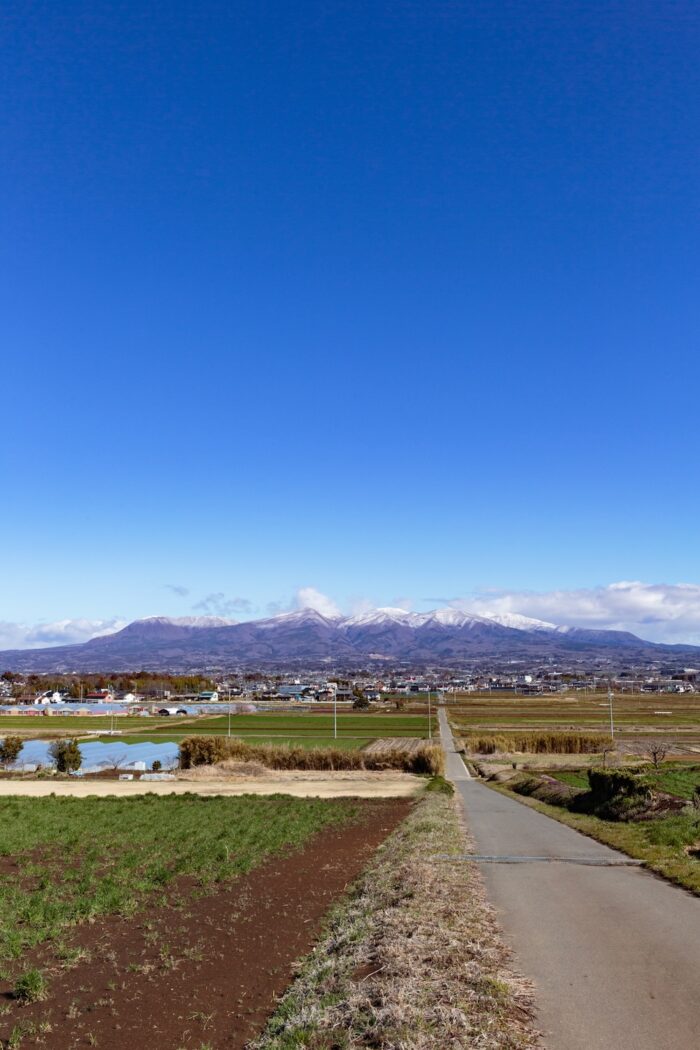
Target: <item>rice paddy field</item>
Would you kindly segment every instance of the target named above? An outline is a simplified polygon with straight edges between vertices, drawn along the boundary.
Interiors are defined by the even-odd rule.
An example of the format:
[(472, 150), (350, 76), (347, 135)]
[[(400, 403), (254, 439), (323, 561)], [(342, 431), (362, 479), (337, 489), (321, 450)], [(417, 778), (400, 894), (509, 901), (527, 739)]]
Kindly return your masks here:
[[(455, 732), (464, 737), (471, 733), (526, 731), (598, 733), (605, 739), (609, 738), (610, 726), (609, 704), (606, 693), (578, 693), (544, 696), (467, 695), (448, 705), (449, 718)], [(700, 694), (616, 694), (612, 697), (616, 739), (624, 744), (633, 745), (651, 737), (664, 737), (692, 756), (694, 747), (700, 747)]]

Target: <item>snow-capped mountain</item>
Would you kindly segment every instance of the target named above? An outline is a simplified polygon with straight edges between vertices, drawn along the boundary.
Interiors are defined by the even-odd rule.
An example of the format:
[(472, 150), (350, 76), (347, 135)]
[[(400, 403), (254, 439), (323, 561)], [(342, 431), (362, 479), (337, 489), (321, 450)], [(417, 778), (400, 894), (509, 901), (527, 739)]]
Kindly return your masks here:
[(307, 608), (264, 619), (237, 623), (214, 617), (152, 617), (135, 621), (119, 631), (77, 645), (0, 652), (0, 670), (51, 672), (74, 671), (188, 670), (218, 667), (313, 665), (359, 666), (378, 661), (419, 665), (469, 666), (517, 660), (533, 663), (548, 659), (596, 662), (602, 659), (641, 663), (672, 657), (698, 661), (700, 647), (656, 645), (626, 632), (559, 626), (517, 614), (484, 613), (476, 615), (449, 607), (418, 614), (397, 608), (382, 608), (351, 616), (326, 616), (313, 609)]

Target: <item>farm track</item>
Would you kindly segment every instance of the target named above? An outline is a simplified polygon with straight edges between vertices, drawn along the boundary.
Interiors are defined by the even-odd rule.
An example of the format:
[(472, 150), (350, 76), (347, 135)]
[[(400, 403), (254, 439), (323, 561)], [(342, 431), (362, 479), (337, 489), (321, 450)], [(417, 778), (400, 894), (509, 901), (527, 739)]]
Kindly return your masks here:
[(92, 796), (104, 797), (109, 796), (132, 797), (147, 794), (167, 795), (192, 793), (207, 796), (228, 796), (285, 794), (297, 797), (311, 797), (406, 798), (418, 794), (426, 784), (424, 780), (411, 774), (388, 771), (340, 771), (333, 773), (301, 771), (278, 771), (273, 774), (254, 777), (235, 777), (204, 779), (197, 778), (187, 779), (182, 775), (175, 781), (125, 781), (101, 779), (0, 779), (0, 797), (15, 796), (45, 797), (54, 794), (59, 797), (85, 798)]
[[(522, 972), (535, 981), (539, 1023), (548, 1050), (654, 1050), (661, 1048), (698, 1046), (700, 1015), (695, 979), (700, 966), (700, 900), (629, 863), (629, 858), (478, 782), (454, 778), (478, 852), (468, 857), (481, 865), (488, 892)], [(439, 715), (448, 745), (448, 776), (455, 754), (443, 710)]]
[[(323, 831), (299, 851), (278, 856), (205, 896), (195, 897), (187, 880), (182, 880), (169, 894), (169, 903), (133, 918), (113, 917), (73, 928), (70, 945), (91, 954), (69, 970), (54, 966), (48, 1000), (17, 1009), (1, 1019), (0, 1036), (7, 1040), (15, 1024), (45, 1026), (40, 1045), (47, 1050), (70, 1050), (92, 1044), (102, 1050), (148, 1050), (155, 1046), (193, 1050), (209, 1045), (216, 1050), (240, 1050), (258, 1032), (291, 979), (294, 962), (310, 950), (320, 930), (324, 915), (362, 870), (378, 846), (409, 812), (410, 801), (374, 801), (365, 804), (357, 822)], [(10, 1003), (8, 987), (3, 989), (5, 1003)]]

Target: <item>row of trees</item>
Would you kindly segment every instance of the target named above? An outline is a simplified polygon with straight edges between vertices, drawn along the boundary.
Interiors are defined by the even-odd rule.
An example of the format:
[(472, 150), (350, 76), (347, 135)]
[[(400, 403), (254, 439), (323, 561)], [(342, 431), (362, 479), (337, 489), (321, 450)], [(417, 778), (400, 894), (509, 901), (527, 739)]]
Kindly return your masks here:
[[(74, 739), (62, 738), (52, 742), (49, 748), (49, 753), (56, 766), (58, 772), (74, 772), (81, 768), (82, 758), (78, 742)], [(7, 766), (17, 761), (24, 745), (23, 739), (18, 736), (6, 736), (0, 743), (0, 765)]]
[(31, 674), (25, 676), (6, 670), (0, 678), (11, 685), (14, 696), (26, 692), (34, 694), (46, 691), (56, 691), (67, 694), (72, 698), (77, 699), (89, 692), (107, 690), (119, 692), (132, 692), (144, 695), (160, 696), (167, 691), (178, 694), (210, 691), (215, 688), (215, 683), (210, 677), (203, 675), (172, 675), (142, 671), (130, 674), (117, 673), (107, 674), (63, 675), (57, 674), (47, 675)]

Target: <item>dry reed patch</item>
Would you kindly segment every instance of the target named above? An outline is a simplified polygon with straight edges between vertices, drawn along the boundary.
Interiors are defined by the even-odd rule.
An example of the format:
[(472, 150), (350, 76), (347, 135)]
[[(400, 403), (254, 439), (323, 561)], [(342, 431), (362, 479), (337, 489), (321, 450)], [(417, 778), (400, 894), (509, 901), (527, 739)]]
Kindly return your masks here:
[(467, 752), (473, 754), (506, 754), (517, 753), (540, 754), (587, 754), (600, 753), (609, 743), (609, 737), (602, 734), (574, 732), (539, 732), (487, 733), (466, 733), (463, 729), (458, 731)]
[(299, 976), (272, 1017), (263, 1036), (251, 1045), (251, 1050), (291, 1050), (295, 1048), (379, 1048), (383, 1050), (434, 1050), (439, 1047), (469, 1050), (519, 1050), (540, 1045), (532, 1024), (532, 1003), (528, 987), (508, 969), (508, 957), (476, 866), (456, 859), (471, 847), (452, 798), (439, 794), (426, 796), (396, 832), (389, 838), (351, 896), (331, 917), (326, 936), (301, 966)]
[(270, 744), (254, 745), (234, 737), (208, 736), (192, 736), (182, 740), (179, 747), (181, 768), (186, 770), (201, 765), (213, 766), (228, 760), (243, 762), (259, 762), (270, 770), (299, 770), (332, 771), (359, 770), (395, 770), (418, 774), (435, 775), (444, 773), (444, 754), (439, 746), (421, 740), (419, 747), (393, 749), (387, 748), (375, 754), (337, 748), (312, 748)]

